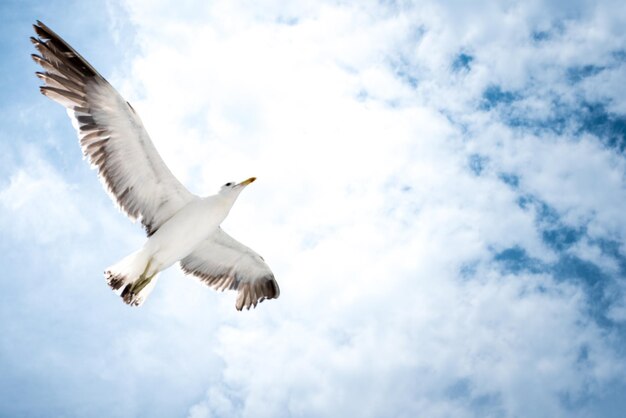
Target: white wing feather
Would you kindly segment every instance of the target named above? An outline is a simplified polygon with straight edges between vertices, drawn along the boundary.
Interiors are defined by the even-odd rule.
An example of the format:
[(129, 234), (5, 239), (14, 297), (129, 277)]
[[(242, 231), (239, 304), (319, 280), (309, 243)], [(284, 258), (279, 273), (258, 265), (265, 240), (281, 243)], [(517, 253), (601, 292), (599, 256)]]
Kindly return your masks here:
[(218, 290), (232, 289), (240, 291), (236, 303), (236, 307), (239, 311), (244, 307), (249, 308), (266, 299), (278, 298), (280, 293), (278, 285), (271, 270), (260, 256), (251, 249), (240, 243), (231, 237), (219, 227), (216, 232), (206, 240), (188, 256), (180, 261), (181, 267), (185, 273), (194, 275), (206, 284)]
[(33, 55), (33, 59), (44, 68), (45, 72), (36, 74), (47, 84), (41, 88), (42, 93), (66, 107), (79, 136), (81, 148), (85, 156), (98, 170), (100, 178), (116, 203), (133, 220), (140, 219), (148, 235), (152, 234), (168, 219), (189, 202), (197, 197), (192, 194), (175, 178), (158, 153), (136, 112), (102, 76), (67, 43), (41, 22), (34, 26), (40, 39), (30, 38), (42, 56)]

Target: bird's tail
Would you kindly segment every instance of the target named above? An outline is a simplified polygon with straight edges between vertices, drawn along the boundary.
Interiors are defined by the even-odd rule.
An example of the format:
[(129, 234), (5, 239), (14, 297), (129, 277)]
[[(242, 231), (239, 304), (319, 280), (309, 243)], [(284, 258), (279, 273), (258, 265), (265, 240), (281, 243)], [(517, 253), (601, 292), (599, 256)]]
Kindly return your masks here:
[(118, 262), (112, 265), (105, 270), (105, 277), (112, 290), (121, 296), (124, 302), (132, 306), (140, 306), (145, 300), (156, 284), (158, 273), (152, 273), (150, 267), (150, 257), (142, 249), (127, 256)]

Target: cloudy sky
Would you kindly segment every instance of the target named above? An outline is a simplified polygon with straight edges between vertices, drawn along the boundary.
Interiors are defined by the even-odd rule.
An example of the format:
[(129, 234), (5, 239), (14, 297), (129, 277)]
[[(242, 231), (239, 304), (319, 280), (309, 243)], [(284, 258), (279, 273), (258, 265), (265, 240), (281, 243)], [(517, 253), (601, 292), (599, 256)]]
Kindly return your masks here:
[[(1, 417), (556, 417), (619, 417), (626, 406), (626, 9), (621, 1), (378, 1), (181, 0), (11, 1), (1, 3), (0, 120), (0, 413)], [(143, 230), (116, 210), (82, 156), (65, 110), (39, 94), (29, 38), (35, 19), (41, 19), (85, 56), (133, 104), (172, 171), (195, 193), (208, 196), (226, 182), (259, 177), (240, 197), (223, 228), (266, 258), (281, 285), (281, 297), (246, 313), (234, 311), (235, 293), (216, 293), (174, 267), (165, 272), (143, 308), (128, 308), (105, 285), (103, 269), (143, 244)]]

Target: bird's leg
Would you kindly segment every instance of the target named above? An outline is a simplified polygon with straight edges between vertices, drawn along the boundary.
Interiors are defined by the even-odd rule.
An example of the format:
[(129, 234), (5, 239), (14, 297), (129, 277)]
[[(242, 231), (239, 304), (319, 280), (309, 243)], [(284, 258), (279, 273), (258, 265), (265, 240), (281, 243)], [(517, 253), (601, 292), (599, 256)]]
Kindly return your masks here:
[(134, 288), (132, 290), (133, 294), (137, 295), (138, 294), (149, 284), (152, 279), (156, 274), (156, 273), (152, 275), (144, 278), (141, 282), (136, 284)]
[(142, 282), (137, 284), (136, 288), (132, 290), (134, 292), (133, 293), (137, 294), (144, 288), (149, 284), (153, 277), (155, 277), (157, 273), (155, 273), (152, 275), (144, 278)]
[(146, 276), (151, 264), (151, 259), (147, 264), (147, 265), (144, 271), (140, 276), (137, 281), (133, 284), (130, 290), (133, 294), (138, 294), (151, 280), (156, 274), (156, 273), (150, 276)]

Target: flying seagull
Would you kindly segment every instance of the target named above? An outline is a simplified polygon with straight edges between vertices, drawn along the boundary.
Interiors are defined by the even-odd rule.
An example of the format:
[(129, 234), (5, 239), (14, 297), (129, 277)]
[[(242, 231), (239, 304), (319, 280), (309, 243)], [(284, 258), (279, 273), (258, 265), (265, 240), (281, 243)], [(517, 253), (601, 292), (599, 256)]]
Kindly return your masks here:
[(202, 198), (191, 193), (175, 178), (158, 153), (135, 110), (89, 63), (58, 35), (38, 20), (34, 27), (38, 38), (30, 37), (40, 55), (33, 54), (31, 58), (45, 70), (35, 74), (46, 84), (40, 87), (41, 93), (64, 106), (77, 131), (83, 154), (98, 171), (99, 177), (114, 201), (132, 220), (140, 219), (148, 237), (143, 247), (105, 270), (105, 277), (109, 286), (121, 296), (124, 302), (132, 306), (140, 306), (154, 287), (159, 272), (178, 262), (185, 273), (193, 275), (216, 290), (234, 289), (238, 291), (236, 310), (249, 309), (266, 299), (278, 298), (280, 290), (272, 272), (262, 257), (227, 234), (220, 226), (243, 189), (255, 180), (255, 176), (239, 183), (229, 182), (223, 185), (217, 194)]

